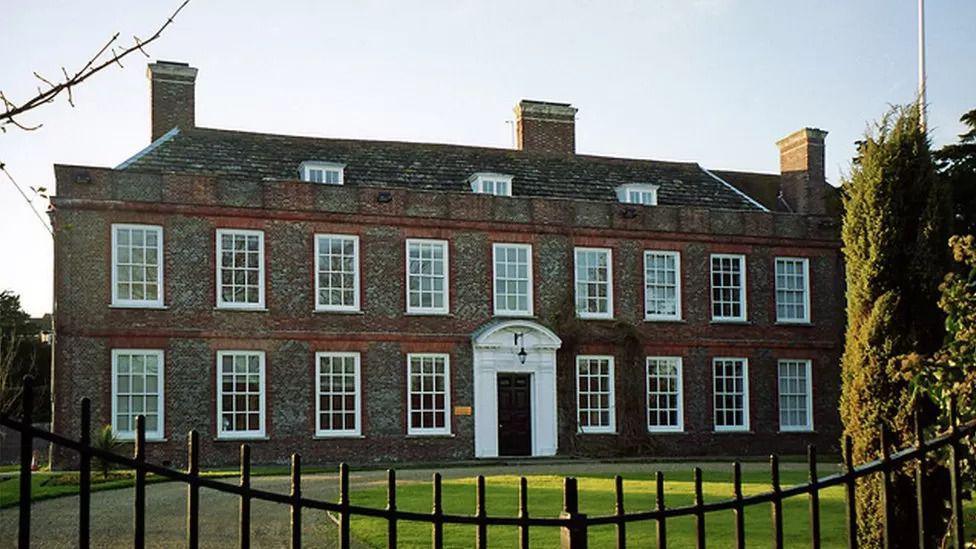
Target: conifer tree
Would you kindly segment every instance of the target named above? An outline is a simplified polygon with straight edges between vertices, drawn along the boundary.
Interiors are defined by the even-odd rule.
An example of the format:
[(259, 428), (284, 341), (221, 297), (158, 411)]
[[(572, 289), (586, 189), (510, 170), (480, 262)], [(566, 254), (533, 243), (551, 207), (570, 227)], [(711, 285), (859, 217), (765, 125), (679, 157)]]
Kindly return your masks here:
[[(943, 335), (943, 321), (937, 305), (939, 284), (945, 274), (946, 246), (950, 209), (944, 184), (936, 176), (928, 139), (920, 124), (916, 106), (893, 107), (865, 136), (843, 188), (845, 209), (842, 233), (846, 263), (847, 293), (847, 331), (842, 366), (842, 392), (840, 408), (845, 434), (853, 438), (853, 459), (857, 464), (880, 457), (880, 429), (883, 424), (889, 431), (891, 444), (902, 447), (911, 442), (913, 404), (908, 383), (899, 373), (900, 366), (895, 357), (911, 352), (930, 353), (940, 346)], [(882, 537), (880, 479), (865, 479), (858, 488), (859, 537), (862, 547), (880, 547)], [(896, 545), (915, 546), (914, 494), (908, 474), (896, 474), (892, 523), (897, 531)]]

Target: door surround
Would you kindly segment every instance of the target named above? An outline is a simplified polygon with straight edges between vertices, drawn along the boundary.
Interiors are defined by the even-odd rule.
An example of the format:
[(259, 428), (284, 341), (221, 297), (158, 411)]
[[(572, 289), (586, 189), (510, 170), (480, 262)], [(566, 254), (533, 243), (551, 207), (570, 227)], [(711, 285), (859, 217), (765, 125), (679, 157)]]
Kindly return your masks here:
[[(531, 456), (551, 456), (557, 453), (556, 352), (561, 346), (561, 340), (551, 330), (532, 320), (527, 319), (493, 320), (472, 333), (473, 357), (474, 397), (473, 401), (475, 457), (498, 458), (497, 373), (530, 373), (530, 391), (532, 450)], [(518, 354), (523, 345), (527, 353), (523, 364)], [(521, 334), (519, 345), (514, 342), (514, 334)]]

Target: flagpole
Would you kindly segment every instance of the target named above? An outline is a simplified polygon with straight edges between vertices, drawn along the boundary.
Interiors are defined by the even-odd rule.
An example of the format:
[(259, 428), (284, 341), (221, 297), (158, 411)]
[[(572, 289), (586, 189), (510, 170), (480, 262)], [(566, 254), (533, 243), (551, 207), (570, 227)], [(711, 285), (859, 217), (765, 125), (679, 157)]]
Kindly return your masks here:
[(924, 14), (924, 0), (918, 0), (918, 93), (920, 124), (923, 131), (925, 131), (927, 126), (926, 119), (926, 112), (927, 108), (926, 97), (925, 45)]

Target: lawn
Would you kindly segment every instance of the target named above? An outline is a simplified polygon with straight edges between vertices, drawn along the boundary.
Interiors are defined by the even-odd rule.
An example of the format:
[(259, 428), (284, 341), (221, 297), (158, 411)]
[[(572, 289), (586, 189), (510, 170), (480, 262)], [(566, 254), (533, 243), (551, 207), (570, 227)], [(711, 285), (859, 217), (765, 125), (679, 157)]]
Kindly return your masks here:
[[(824, 547), (846, 547), (844, 524), (844, 492), (842, 486), (821, 491), (822, 542)], [(556, 516), (562, 508), (562, 477), (545, 475), (528, 476), (528, 507), (531, 516)], [(578, 475), (581, 511), (591, 515), (612, 515), (614, 507), (614, 489), (612, 476)], [(783, 504), (784, 540), (786, 547), (809, 546), (808, 498), (804, 496), (787, 500)], [(518, 476), (492, 476), (486, 480), (486, 507), (489, 515), (515, 515), (517, 507)], [(475, 514), (475, 481), (472, 477), (442, 481), (444, 513)], [(632, 511), (654, 509), (655, 482), (650, 475), (624, 474), (625, 509)], [(769, 503), (748, 508), (745, 518), (747, 546), (769, 546), (772, 532)], [(709, 547), (729, 547), (733, 545), (734, 526), (732, 512), (706, 514), (706, 535)], [(398, 509), (412, 511), (431, 512), (431, 488), (429, 483), (401, 484), (398, 490)], [(386, 521), (355, 517), (352, 522), (352, 534), (371, 547), (386, 547)], [(690, 474), (673, 473), (665, 488), (667, 507), (693, 504), (694, 488)], [(693, 516), (667, 520), (668, 542), (675, 547), (694, 547), (695, 524)], [(727, 499), (731, 496), (731, 475), (712, 470), (704, 473), (703, 493), (706, 502)], [(399, 526), (399, 539), (402, 546), (428, 546), (431, 532), (428, 524), (403, 522)], [(656, 535), (654, 522), (632, 523), (627, 526), (628, 546), (652, 546)], [(464, 548), (474, 545), (474, 526), (447, 525), (445, 529), (445, 547)], [(385, 505), (385, 487), (375, 487), (351, 492), (351, 503), (378, 507)], [(770, 490), (768, 473), (752, 471), (743, 473), (743, 493), (749, 495)], [(491, 527), (488, 534), (491, 547), (517, 547), (517, 530), (512, 527)], [(555, 528), (530, 528), (530, 542), (533, 547), (559, 547), (559, 531)], [(614, 527), (591, 527), (589, 538), (591, 547), (612, 547), (615, 540)], [(783, 486), (805, 482), (806, 478), (802, 471), (782, 472)], [(970, 502), (966, 518), (972, 517), (976, 509)]]

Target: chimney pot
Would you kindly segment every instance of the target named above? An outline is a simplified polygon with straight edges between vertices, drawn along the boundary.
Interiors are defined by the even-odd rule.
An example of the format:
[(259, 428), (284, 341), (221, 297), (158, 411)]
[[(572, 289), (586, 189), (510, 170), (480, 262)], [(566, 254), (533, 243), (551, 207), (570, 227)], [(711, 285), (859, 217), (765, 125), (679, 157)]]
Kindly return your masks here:
[(189, 129), (195, 127), (195, 81), (198, 70), (185, 63), (159, 60), (148, 65), (147, 72), (151, 88), (151, 141), (157, 139), (175, 127)]
[(826, 209), (825, 138), (828, 132), (815, 128), (803, 128), (776, 142), (780, 152), (781, 171), (780, 190), (782, 197), (793, 211), (797, 213), (822, 215), (826, 213)]
[(565, 154), (575, 154), (575, 116), (578, 110), (570, 104), (527, 100), (521, 100), (514, 109), (516, 120), (516, 135), (517, 149), (528, 152), (535, 152)]

